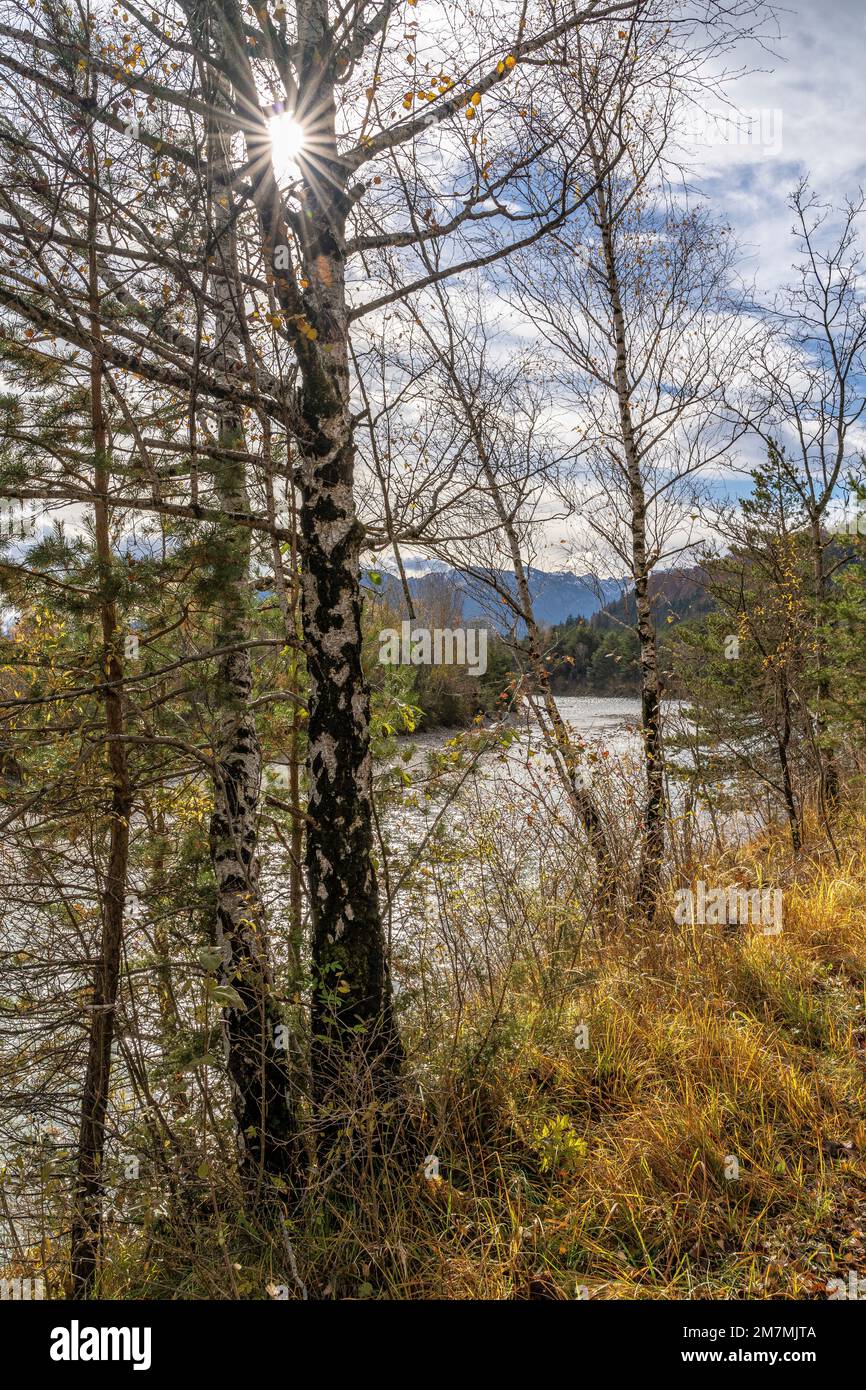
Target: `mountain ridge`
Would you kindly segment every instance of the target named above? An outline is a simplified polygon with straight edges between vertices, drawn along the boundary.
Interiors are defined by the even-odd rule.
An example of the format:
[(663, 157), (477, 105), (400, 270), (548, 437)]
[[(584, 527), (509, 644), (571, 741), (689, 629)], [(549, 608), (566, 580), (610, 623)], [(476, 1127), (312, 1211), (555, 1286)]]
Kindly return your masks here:
[[(553, 627), (571, 618), (590, 618), (622, 593), (623, 581), (608, 578), (597, 581), (590, 575), (579, 575), (569, 571), (547, 571), (529, 566), (527, 577), (536, 618), (541, 625)], [(513, 624), (513, 613), (494, 587), (467, 572), (438, 561), (431, 563), (423, 573), (413, 573), (407, 564), (407, 586), (412, 597), (422, 603), (441, 602), (447, 593), (442, 584), (449, 586), (452, 596), (461, 600), (463, 621), (488, 621), (500, 632), (509, 631)], [(364, 587), (379, 592), (394, 608), (405, 608), (405, 597), (399, 576), (393, 571), (366, 570), (363, 579)], [(516, 596), (517, 588), (513, 571), (499, 569), (488, 572), (496, 585), (512, 596)]]

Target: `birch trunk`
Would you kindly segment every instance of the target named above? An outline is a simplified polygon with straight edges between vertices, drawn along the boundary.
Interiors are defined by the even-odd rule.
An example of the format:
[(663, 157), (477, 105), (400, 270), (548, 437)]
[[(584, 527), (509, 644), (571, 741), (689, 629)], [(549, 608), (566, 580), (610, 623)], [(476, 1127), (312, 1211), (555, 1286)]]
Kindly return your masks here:
[[(369, 694), (361, 663), (361, 611), (359, 557), (363, 531), (356, 514), (353, 491), (354, 451), (348, 394), (347, 329), (341, 283), (332, 300), (333, 366), (327, 383), (304, 380), (300, 404), (307, 433), (302, 445), (302, 616), (310, 690), (308, 762), (310, 790), (306, 859), (312, 917), (313, 998), (311, 1055), (314, 1097), (322, 1106), (330, 1104), (343, 1076), (356, 1075), (359, 1063), (370, 1077), (374, 1093), (386, 1096), (402, 1059), (392, 1008), (391, 985), (373, 854), (372, 777), (369, 726)], [(342, 265), (320, 224), (318, 241), (334, 266), (334, 281), (342, 281)]]
[[(550, 743), (556, 769), (573, 811), (583, 828), (595, 860), (598, 878), (596, 895), (603, 929), (611, 925), (615, 915), (616, 902), (617, 870), (601, 815), (591, 792), (582, 782), (582, 774), (569, 731), (551, 691), (529, 585), (518, 536), (512, 516), (506, 506), (493, 468), (473, 422), (472, 427), (480, 462), (496, 508), (498, 518), (508, 542), (522, 615), (527, 631), (527, 647), (534, 688), (544, 708), (545, 734)], [(460, 392), (470, 423), (472, 419), (469, 403)]]
[[(299, 1132), (299, 1106), (269, 954), (261, 889), (257, 823), (262, 774), (261, 750), (251, 702), (253, 678), (249, 647), (252, 594), (250, 574), (250, 530), (227, 522), (221, 541), (218, 646), (227, 650), (220, 660), (216, 678), (217, 726), (214, 738), (214, 805), (209, 828), (209, 845), (217, 892), (216, 940), (222, 954), (223, 984), (236, 992), (239, 1002), (224, 1009), (223, 1024), (228, 1069), (238, 1136), (240, 1168), (248, 1193), (258, 1197), (272, 1180), (296, 1192), (305, 1168), (305, 1151)], [(210, 200), (216, 241), (214, 295), (219, 304), (218, 337), (226, 364), (243, 356), (236, 320), (237, 306), (241, 302), (230, 191), (231, 171), (228, 134), (215, 119), (209, 137)], [(228, 514), (250, 512), (244, 464), (230, 454), (245, 448), (242, 417), (228, 401), (219, 412), (219, 444), (227, 453), (214, 466), (214, 484), (223, 510)]]
[[(661, 686), (656, 628), (652, 613), (649, 585), (651, 567), (647, 551), (646, 524), (647, 503), (631, 410), (627, 336), (610, 216), (604, 186), (600, 181), (597, 203), (615, 354), (614, 376), (630, 502), (631, 546), (639, 648), (642, 721), (646, 791), (636, 900), (644, 917), (651, 922), (656, 912), (664, 856), (665, 832), (664, 763), (661, 722)], [(597, 176), (601, 178), (602, 168), (596, 163)]]
[(311, 906), (313, 983), (311, 1063), (314, 1099), (324, 1117), (343, 1099), (346, 1079), (363, 1084), (376, 1103), (390, 1099), (403, 1058), (394, 1018), (390, 975), (374, 859), (369, 693), (362, 667), (360, 552), (364, 533), (356, 512), (353, 485), (355, 456), (349, 373), (349, 326), (345, 279), (345, 231), (349, 202), (337, 147), (332, 45), (327, 8), (320, 0), (299, 6), (300, 90), (317, 94), (315, 130), (316, 170), (305, 181), (304, 263), (317, 336), (313, 351), (302, 354), (299, 399), (301, 481), (302, 617), (310, 690), (308, 765), (310, 789), (306, 861)]
[[(391, 984), (373, 850), (373, 819), (368, 687), (362, 670), (360, 563), (363, 529), (357, 516), (353, 489), (355, 452), (349, 377), (349, 322), (345, 279), (346, 225), (350, 201), (336, 135), (334, 27), (324, 0), (297, 0), (296, 103), (311, 153), (299, 155), (304, 216), (289, 225), (259, 125), (251, 128), (246, 141), (253, 196), (261, 223), (263, 252), (295, 352), (300, 382), (292, 410), (299, 462), (302, 625), (309, 681), (308, 768), (309, 795), (305, 861), (310, 903), (312, 972), (311, 1059), (312, 1089), (327, 1149), (340, 1127), (333, 1118), (351, 1090), (353, 1108), (391, 1099), (403, 1057), (394, 1018)], [(242, 14), (235, 0), (217, 0), (225, 35), (223, 57), (243, 100), (255, 111), (260, 99), (243, 42)], [(277, 253), (292, 243), (301, 261), (297, 277)]]
[(824, 545), (821, 533), (821, 513), (814, 510), (810, 518), (810, 538), (816, 613), (815, 659), (817, 671), (816, 682), (816, 735), (820, 776), (819, 795), (822, 813), (826, 815), (836, 811), (839, 801), (839, 776), (834, 749), (829, 737), (827, 711), (830, 694), (830, 680), (826, 665), (825, 641), (822, 630), (829, 588), (824, 561)]

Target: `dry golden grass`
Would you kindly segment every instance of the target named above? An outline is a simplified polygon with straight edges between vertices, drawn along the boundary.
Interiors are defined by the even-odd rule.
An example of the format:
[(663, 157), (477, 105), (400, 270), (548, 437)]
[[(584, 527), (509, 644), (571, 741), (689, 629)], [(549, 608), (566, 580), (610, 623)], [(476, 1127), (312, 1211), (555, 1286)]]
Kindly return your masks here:
[[(404, 1024), (416, 1086), (406, 1105), (406, 1126), (438, 1161), (439, 1176), (374, 1162), (347, 1199), (316, 1192), (307, 1213), (288, 1227), (298, 1276), (288, 1273), (286, 1248), (227, 1218), (215, 1246), (212, 1223), (196, 1235), (175, 1233), (185, 1250), (154, 1244), (146, 1278), (129, 1251), (107, 1266), (107, 1296), (264, 1297), (283, 1285), (294, 1298), (303, 1284), (313, 1297), (445, 1299), (581, 1298), (825, 1298), (827, 1279), (865, 1266), (866, 1130), (863, 1105), (866, 1058), (866, 813), (851, 811), (837, 830), (839, 861), (815, 833), (816, 849), (791, 862), (782, 834), (766, 833), (733, 859), (694, 867), (707, 883), (784, 884), (784, 930), (778, 937), (750, 929), (675, 925), (671, 904), (652, 932), (623, 927), (601, 947), (587, 936), (567, 950), (548, 897), (522, 907), (517, 942), (466, 971), (467, 949), (441, 951), (404, 983)], [(470, 898), (460, 904), (468, 940), (473, 928)], [(461, 960), (459, 985), (441, 961)]]
[[(440, 1160), (440, 1184), (419, 1182), (415, 1196), (389, 1210), (389, 1235), (366, 1266), (365, 1290), (392, 1296), (465, 1298), (568, 1297), (825, 1297), (828, 1278), (865, 1265), (866, 1131), (863, 1106), (866, 1059), (866, 816), (851, 813), (838, 832), (840, 862), (823, 846), (793, 865), (782, 837), (769, 832), (736, 856), (736, 878), (725, 863), (697, 868), (707, 883), (784, 884), (784, 930), (778, 937), (747, 928), (675, 926), (671, 911), (652, 934), (621, 931), (600, 950), (586, 941), (566, 971), (535, 944), (531, 959), (516, 957), (505, 980), (486, 978), (476, 997), (463, 998), (455, 1038), (440, 1013), (438, 1068), (426, 1054), (416, 1060), (434, 1080), (425, 1093), (429, 1144)], [(576, 1045), (579, 1025), (588, 1028), (588, 1047)], [(390, 1246), (403, 1252), (396, 1262), (386, 1256)]]

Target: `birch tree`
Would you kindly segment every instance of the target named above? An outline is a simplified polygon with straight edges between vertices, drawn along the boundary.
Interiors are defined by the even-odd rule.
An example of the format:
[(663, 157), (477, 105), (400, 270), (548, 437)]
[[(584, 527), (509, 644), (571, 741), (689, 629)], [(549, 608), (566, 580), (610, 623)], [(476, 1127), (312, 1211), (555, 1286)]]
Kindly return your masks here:
[(862, 193), (836, 207), (822, 201), (805, 180), (791, 193), (792, 231), (797, 252), (794, 278), (772, 304), (761, 306), (766, 333), (754, 340), (748, 385), (734, 383), (729, 394), (731, 404), (747, 427), (776, 456), (804, 511), (812, 565), (817, 685), (815, 716), (822, 762), (820, 798), (826, 814), (838, 801), (839, 778), (833, 734), (828, 715), (831, 692), (824, 633), (833, 572), (838, 560), (832, 554), (834, 536), (828, 518), (837, 489), (857, 463), (866, 399), (863, 382), (866, 368), (866, 302), (861, 283), (862, 252), (860, 238), (865, 202)]
[[(683, 86), (677, 59), (640, 33), (627, 62), (616, 67), (615, 99), (610, 100), (612, 59), (592, 42), (576, 39), (572, 77), (578, 91), (593, 188), (585, 214), (554, 233), (539, 254), (518, 259), (511, 270), (519, 298), (553, 355), (553, 366), (575, 434), (573, 506), (607, 553), (625, 567), (635, 590), (646, 792), (643, 810), (636, 897), (647, 920), (654, 918), (664, 852), (665, 803), (661, 673), (650, 587), (651, 574), (679, 555), (688, 543), (697, 475), (724, 457), (732, 435), (719, 424), (724, 388), (745, 354), (730, 278), (734, 250), (729, 234), (700, 209), (680, 205), (665, 178), (664, 155)], [(626, 142), (628, 157), (611, 168), (608, 156), (612, 144)]]
[[(10, 0), (0, 19), (0, 65), (7, 77), (7, 140), (14, 157), (24, 157), (21, 115), (37, 146), (42, 172), (27, 177), (24, 209), (9, 218), (10, 248), (26, 248), (28, 235), (76, 254), (84, 243), (80, 209), (66, 201), (66, 168), (75, 158), (77, 131), (89, 122), (100, 134), (111, 235), (98, 243), (103, 368), (159, 385), (188, 405), (184, 438), (164, 440), (163, 457), (177, 447), (194, 458), (186, 495), (147, 497), (132, 479), (110, 501), (227, 525), (289, 543), (292, 535), (249, 504), (237, 464), (246, 456), (238, 425), (245, 411), (263, 413), (294, 442), (301, 547), (303, 632), (309, 687), (306, 865), (312, 917), (311, 1067), (314, 1099), (329, 1134), (345, 1077), (364, 1078), (378, 1104), (393, 1095), (402, 1062), (379, 902), (373, 844), (368, 692), (361, 665), (359, 556), (365, 538), (355, 501), (355, 423), (350, 370), (351, 326), (417, 294), (431, 280), (416, 248), (452, 245), (432, 277), (440, 281), (488, 264), (562, 224), (579, 203), (565, 131), (572, 120), (569, 98), (546, 78), (572, 31), (644, 8), (639, 0), (472, 14), (468, 30), (437, 10), (424, 25), (389, 2), (333, 12), (320, 0), (247, 12), (236, 2), (117, 8), (110, 16), (79, 6), (66, 21), (50, 2), (36, 10)], [(293, 1125), (269, 1035), (272, 1013), (263, 926), (256, 906), (254, 816), (259, 765), (246, 700), (244, 660), (236, 655), (222, 664), (226, 720), (215, 754), (214, 860), (226, 954), (227, 1029), (240, 1128), (254, 1168), (281, 1173)], [(0, 290), (7, 311), (62, 344), (89, 350), (92, 338), (57, 288), (11, 269)], [(225, 590), (227, 635), (242, 641), (243, 546), (230, 546), (236, 578)], [(92, 72), (100, 81), (98, 99), (75, 81), (74, 71)], [(201, 427), (208, 414), (219, 418), (215, 436)], [(199, 493), (200, 471), (213, 485)]]
[(424, 537), (431, 551), (457, 568), (464, 582), (496, 611), (496, 623), (506, 631), (525, 671), (522, 693), (532, 710), (577, 827), (583, 832), (594, 870), (587, 898), (590, 917), (597, 911), (602, 930), (612, 925), (616, 903), (617, 867), (605, 821), (591, 784), (591, 777), (550, 689), (546, 639), (535, 613), (530, 581), (533, 552), (543, 529), (557, 520), (550, 510), (562, 450), (551, 436), (545, 388), (524, 356), (515, 355), (504, 365), (489, 307), (480, 296), (446, 295), (441, 285), (433, 287), (436, 309), (429, 317), (436, 330), (421, 325), (436, 376), (438, 398), (447, 404), (459, 434), (454, 447), (456, 478), (466, 482), (465, 495), (457, 488), (445, 538)]

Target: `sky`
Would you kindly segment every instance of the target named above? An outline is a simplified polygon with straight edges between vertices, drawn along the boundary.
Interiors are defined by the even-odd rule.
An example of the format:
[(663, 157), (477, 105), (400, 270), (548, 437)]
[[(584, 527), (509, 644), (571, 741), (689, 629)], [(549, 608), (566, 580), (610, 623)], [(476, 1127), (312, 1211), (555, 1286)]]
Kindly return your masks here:
[[(685, 163), (695, 199), (708, 204), (715, 217), (730, 224), (740, 248), (739, 275), (755, 287), (757, 299), (768, 299), (791, 278), (796, 249), (792, 234), (793, 218), (787, 202), (790, 191), (806, 176), (822, 202), (840, 202), (866, 186), (866, 0), (799, 0), (799, 5), (777, 10), (778, 32), (765, 50), (750, 41), (725, 57), (728, 70), (748, 69), (725, 88), (735, 109), (726, 108), (721, 100), (710, 99), (710, 118), (693, 127)], [(548, 568), (580, 570), (586, 540), (578, 522), (553, 524), (537, 561)], [(730, 498), (748, 495), (752, 482), (741, 473), (722, 468), (709, 487)], [(745, 440), (740, 446), (739, 461), (746, 467), (762, 458), (762, 448)], [(558, 539), (565, 533), (568, 543), (564, 548)]]
[(866, 0), (800, 0), (799, 6), (778, 11), (779, 36), (771, 53), (762, 54), (751, 44), (737, 56), (752, 68), (761, 68), (734, 81), (728, 91), (742, 113), (762, 113), (760, 128), (763, 139), (751, 146), (736, 140), (695, 147), (694, 179), (699, 190), (718, 213), (732, 224), (743, 251), (742, 269), (747, 278), (755, 277), (759, 287), (770, 293), (788, 278), (792, 261), (791, 216), (785, 202), (792, 187), (806, 174), (822, 200), (835, 201), (866, 186), (866, 6)]

